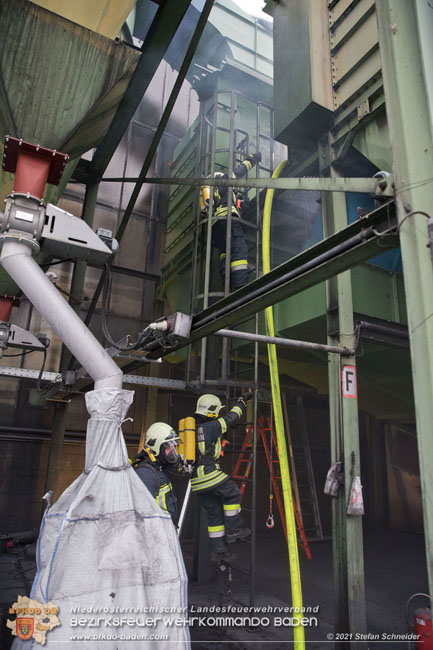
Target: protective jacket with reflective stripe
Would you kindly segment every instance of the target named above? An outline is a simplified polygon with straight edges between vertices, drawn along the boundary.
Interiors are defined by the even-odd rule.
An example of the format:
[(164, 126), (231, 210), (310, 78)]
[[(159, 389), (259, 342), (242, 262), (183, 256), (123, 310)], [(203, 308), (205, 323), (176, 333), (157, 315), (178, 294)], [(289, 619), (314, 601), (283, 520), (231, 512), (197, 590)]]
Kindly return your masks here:
[(156, 500), (159, 506), (170, 514), (174, 521), (177, 511), (177, 500), (170, 482), (161, 465), (158, 460), (153, 462), (150, 458), (144, 458), (138, 465), (136, 469), (137, 474), (146, 486), (151, 494)]
[(217, 461), (221, 455), (222, 445), (222, 438), (229, 428), (234, 427), (242, 415), (245, 408), (245, 402), (240, 400), (232, 408), (227, 415), (216, 418), (205, 418), (202, 416), (196, 416), (196, 465), (191, 480), (191, 487), (193, 491), (202, 491), (210, 489), (229, 478), (221, 469)]
[[(227, 216), (228, 194), (228, 187), (216, 187), (214, 190), (214, 207), (215, 211), (213, 215), (213, 224), (220, 217)], [(256, 163), (253, 157), (249, 157), (241, 162), (233, 171), (233, 178), (241, 178), (246, 175), (248, 171), (252, 169)], [(232, 206), (231, 210), (233, 215), (240, 217), (236, 207), (236, 196), (233, 191), (232, 198)], [(228, 178), (228, 174), (224, 174), (221, 178)]]

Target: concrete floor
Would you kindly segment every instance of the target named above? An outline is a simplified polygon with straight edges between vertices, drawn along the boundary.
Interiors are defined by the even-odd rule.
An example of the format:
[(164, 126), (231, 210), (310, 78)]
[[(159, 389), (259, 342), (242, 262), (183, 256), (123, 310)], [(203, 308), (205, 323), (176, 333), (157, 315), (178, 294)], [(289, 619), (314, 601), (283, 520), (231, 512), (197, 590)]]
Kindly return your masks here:
[[(405, 605), (412, 593), (428, 591), (423, 536), (393, 531), (371, 531), (364, 534), (364, 546), (368, 633), (406, 633)], [(268, 650), (292, 648), (293, 630), (289, 627), (278, 627), (271, 623), (250, 631), (243, 625), (215, 625), (200, 624), (198, 608), (216, 605), (239, 607), (249, 605), (249, 544), (239, 543), (231, 547), (238, 557), (232, 571), (231, 598), (226, 597), (227, 582), (215, 571), (211, 585), (198, 585), (190, 582), (189, 589), (190, 615), (198, 618), (191, 628), (192, 650), (256, 650), (264, 647)], [(318, 626), (305, 628), (307, 650), (335, 647), (327, 639), (327, 635), (333, 633), (334, 616), (331, 541), (311, 544), (312, 560), (308, 561), (301, 553), (300, 562), (304, 606), (319, 606), (319, 612), (304, 615), (318, 617)], [(290, 603), (289, 569), (286, 546), (282, 538), (271, 531), (257, 537), (255, 606), (287, 607)], [(12, 638), (5, 624), (9, 607), (19, 593), (24, 595), (31, 584), (35, 570), (33, 546), (21, 547), (0, 554), (0, 598), (2, 621), (0, 633), (0, 650), (9, 650)], [(368, 646), (371, 650), (387, 648), (408, 648), (407, 642), (378, 643), (371, 641)], [(184, 542), (183, 547), (187, 570), (191, 565), (192, 545)], [(206, 616), (246, 617), (249, 613), (232, 612), (221, 614), (210, 612)], [(254, 613), (266, 623), (266, 617), (272, 618), (272, 613)], [(426, 606), (422, 600), (418, 606)]]
[[(405, 606), (408, 599), (414, 593), (428, 590), (423, 536), (395, 531), (371, 531), (364, 534), (364, 548), (368, 633), (380, 636), (384, 633), (406, 634)], [(304, 614), (318, 617), (318, 627), (305, 627), (305, 636), (308, 650), (315, 648), (333, 648), (334, 644), (328, 642), (327, 635), (333, 633), (334, 614), (331, 541), (311, 544), (312, 558), (309, 562), (301, 552), (300, 557), (303, 598), (304, 606), (320, 606), (317, 614)], [(281, 607), (290, 605), (290, 580), (287, 550), (282, 539), (270, 533), (258, 536), (256, 555), (256, 592), (255, 605)], [(195, 647), (216, 650), (253, 650), (264, 646), (269, 650), (293, 647), (293, 630), (287, 627), (277, 627), (272, 624), (250, 632), (241, 627), (230, 626), (223, 630), (217, 628), (205, 629), (193, 626), (190, 633)], [(224, 597), (224, 603), (249, 605), (249, 546), (243, 542), (232, 546), (238, 558), (232, 572), (232, 601)], [(220, 585), (218, 579), (209, 586), (200, 586), (190, 583), (190, 607), (218, 604), (220, 597)], [(408, 648), (407, 641), (376, 642), (372, 640), (368, 644), (369, 650), (377, 650), (385, 648)], [(426, 606), (426, 600), (416, 601), (415, 606)], [(259, 617), (271, 615), (259, 613)]]

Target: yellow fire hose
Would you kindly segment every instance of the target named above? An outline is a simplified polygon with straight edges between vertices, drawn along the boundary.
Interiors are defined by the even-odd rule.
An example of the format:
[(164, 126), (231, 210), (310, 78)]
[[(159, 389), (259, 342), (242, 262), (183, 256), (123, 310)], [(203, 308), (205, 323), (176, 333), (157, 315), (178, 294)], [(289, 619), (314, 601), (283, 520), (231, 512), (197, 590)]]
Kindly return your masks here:
[[(275, 344), (267, 344), (274, 411), (274, 416), (279, 458), (286, 524), (287, 528), (287, 536), (290, 570), (293, 611), (293, 616), (301, 618), (303, 605), (295, 518), (286, 444), (280, 389), (278, 363)], [(262, 247), (263, 269), (264, 275), (270, 271), (270, 232), (271, 212), (274, 193), (274, 189), (267, 189), (264, 207)], [(294, 650), (305, 650), (304, 628), (300, 625), (294, 627)], [(268, 336), (275, 336), (273, 306), (265, 308), (266, 331)], [(278, 178), (288, 161), (284, 161), (278, 165), (271, 178)]]

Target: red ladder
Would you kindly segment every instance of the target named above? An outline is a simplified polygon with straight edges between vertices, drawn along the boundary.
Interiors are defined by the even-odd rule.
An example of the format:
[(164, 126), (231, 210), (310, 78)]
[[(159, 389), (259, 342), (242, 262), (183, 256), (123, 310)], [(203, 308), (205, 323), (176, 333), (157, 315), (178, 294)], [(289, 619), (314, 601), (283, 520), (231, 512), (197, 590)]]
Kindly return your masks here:
[[(271, 427), (269, 418), (259, 417), (257, 427), (258, 441), (262, 441), (269, 469), (271, 473), (273, 488), (285, 536), (287, 542), (287, 530), (284, 510), (284, 506), (278, 481), (281, 481), (281, 477), (275, 473), (276, 468), (279, 467), (279, 459), (277, 441), (275, 431)], [(237, 479), (242, 481), (240, 487), (241, 497), (244, 495), (253, 460), (252, 441), (253, 425), (249, 425), (232, 476), (233, 479)], [(294, 497), (292, 497), (296, 524), (300, 540), (298, 543), (303, 547), (307, 557), (307, 559), (311, 559), (311, 552), (307, 541), (300, 514)], [(271, 468), (271, 458), (270, 447), (266, 434), (267, 432), (270, 440), (271, 436), (277, 458), (272, 460), (272, 471)]]

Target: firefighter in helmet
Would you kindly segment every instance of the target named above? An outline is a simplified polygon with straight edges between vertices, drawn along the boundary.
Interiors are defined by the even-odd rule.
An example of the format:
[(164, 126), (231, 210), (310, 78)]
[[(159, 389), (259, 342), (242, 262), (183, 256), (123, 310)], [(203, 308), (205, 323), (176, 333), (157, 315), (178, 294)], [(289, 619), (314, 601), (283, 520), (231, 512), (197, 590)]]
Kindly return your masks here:
[[(248, 283), (248, 250), (246, 240), (237, 205), (236, 195), (233, 191), (231, 205), (231, 241), (230, 264), (230, 282), (231, 290), (236, 290)], [(224, 278), (226, 263), (226, 241), (228, 206), (228, 187), (213, 187), (212, 244), (219, 250), (220, 272)], [(246, 157), (233, 171), (233, 178), (240, 178), (246, 175), (255, 165), (260, 163), (262, 158), (261, 153), (257, 152)], [(209, 205), (210, 186), (202, 186), (200, 197), (200, 206), (203, 213), (207, 213)], [(217, 172), (214, 177), (228, 178), (228, 175)]]
[(228, 429), (235, 426), (241, 417), (246, 407), (246, 402), (253, 396), (252, 391), (241, 395), (237, 402), (230, 410), (227, 415), (219, 416), (220, 411), (223, 407), (220, 400), (217, 396), (209, 394), (202, 395), (198, 400), (195, 413), (196, 427), (196, 464), (191, 480), (191, 488), (206, 511), (208, 520), (208, 531), (212, 560), (230, 560), (227, 544), (249, 537), (250, 530), (242, 527), (241, 509), (240, 502), (241, 495), (238, 486), (221, 470), (218, 462), (222, 449), (222, 438), (227, 433)]
[(179, 437), (169, 424), (157, 422), (150, 426), (146, 433), (144, 447), (136, 457), (134, 464), (138, 475), (162, 509), (169, 513), (174, 521), (177, 513), (177, 500), (166, 472), (175, 471), (179, 468), (181, 460), (176, 451), (177, 441)]

